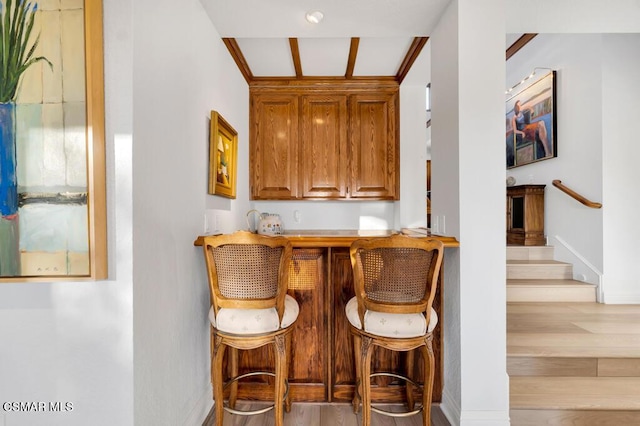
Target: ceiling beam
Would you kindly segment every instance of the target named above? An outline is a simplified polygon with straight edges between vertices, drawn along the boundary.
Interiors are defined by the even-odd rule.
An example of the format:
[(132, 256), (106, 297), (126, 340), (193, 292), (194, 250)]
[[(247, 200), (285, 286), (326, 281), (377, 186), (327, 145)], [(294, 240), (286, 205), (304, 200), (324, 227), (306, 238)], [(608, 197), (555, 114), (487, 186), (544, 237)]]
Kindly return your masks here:
[(242, 53), (239, 46), (234, 38), (222, 38), (225, 45), (230, 53), (238, 68), (244, 77), (247, 83), (250, 84), (254, 77), (247, 62)]
[(510, 59), (510, 58), (522, 48), (535, 37), (538, 33), (525, 33), (512, 44), (506, 51), (506, 60)]
[(396, 77), (398, 84), (402, 83), (402, 82), (408, 73), (411, 67), (419, 55), (422, 49), (427, 42), (429, 38), (427, 37), (415, 37), (404, 59), (397, 72)]
[(359, 43), (359, 37), (352, 37), (351, 40), (350, 49), (349, 53), (347, 66), (345, 74), (345, 78), (350, 79), (353, 77), (353, 73), (355, 65)]
[(303, 75), (300, 56), (298, 42), (298, 38), (289, 38), (290, 49), (295, 70), (296, 76), (297, 78), (301, 78)]

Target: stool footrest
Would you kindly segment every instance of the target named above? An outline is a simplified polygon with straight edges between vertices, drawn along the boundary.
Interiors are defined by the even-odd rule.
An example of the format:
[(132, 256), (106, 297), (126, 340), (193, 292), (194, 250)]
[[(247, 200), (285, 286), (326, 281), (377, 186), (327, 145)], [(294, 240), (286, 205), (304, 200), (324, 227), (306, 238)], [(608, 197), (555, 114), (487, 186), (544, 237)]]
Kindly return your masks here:
[(379, 414), (391, 417), (395, 417), (400, 418), (409, 417), (419, 413), (423, 410), (423, 407), (419, 407), (419, 408), (412, 411), (402, 412), (393, 412), (380, 409), (372, 405), (370, 410)]
[[(423, 410), (422, 406), (412, 411), (398, 412), (394, 412), (383, 410), (371, 405), (371, 411), (375, 412), (382, 415), (399, 418), (409, 417), (419, 413)], [(387, 372), (378, 372), (370, 374), (370, 377), (384, 376), (389, 377), (393, 377), (402, 380), (411, 384), (419, 388), (423, 387), (420, 384), (405, 376), (393, 373)], [(356, 391), (357, 393), (357, 386)]]
[[(276, 404), (272, 404), (263, 408), (255, 410), (237, 410), (224, 405), (224, 410), (232, 414), (240, 415), (245, 416), (257, 415), (262, 414), (274, 409), (275, 405)], [(276, 376), (275, 373), (263, 371), (255, 371), (236, 376), (228, 381), (224, 386), (225, 389), (231, 384), (244, 378), (255, 376), (266, 375), (274, 377)], [(283, 399), (283, 404), (287, 398), (289, 390), (289, 382), (285, 377), (285, 391)]]

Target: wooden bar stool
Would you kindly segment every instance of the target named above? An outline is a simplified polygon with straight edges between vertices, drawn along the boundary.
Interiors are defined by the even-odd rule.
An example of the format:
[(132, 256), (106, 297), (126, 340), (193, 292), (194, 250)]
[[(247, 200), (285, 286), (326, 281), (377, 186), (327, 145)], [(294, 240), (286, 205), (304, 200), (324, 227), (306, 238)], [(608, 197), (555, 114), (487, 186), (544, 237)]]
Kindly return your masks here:
[[(283, 425), (283, 410), (290, 411), (291, 402), (288, 392), (287, 374), (290, 355), (290, 335), (299, 312), (299, 306), (295, 299), (287, 294), (289, 266), (292, 254), (291, 244), (286, 238), (258, 235), (242, 231), (230, 235), (212, 236), (205, 237), (203, 244), (211, 298), (209, 317), (211, 324), (211, 378), (215, 403), (216, 425), (222, 425), (224, 411), (244, 415), (260, 414), (274, 408), (276, 426)], [(253, 375), (275, 376), (274, 405), (260, 410), (240, 411), (235, 409), (237, 394), (238, 380)], [(266, 345), (272, 345), (274, 349), (275, 367), (273, 372), (261, 371), (238, 375), (238, 350), (254, 349)], [(228, 361), (232, 377), (224, 384), (223, 361), (226, 347), (230, 348)], [(224, 387), (230, 387), (228, 405), (224, 404)]]
[[(363, 410), (362, 417), (364, 426), (369, 426), (371, 421), (371, 411), (394, 417), (404, 417), (422, 412), (423, 426), (430, 426), (431, 403), (434, 377), (434, 355), (432, 345), (433, 331), (438, 321), (437, 315), (432, 305), (436, 290), (444, 249), (443, 243), (438, 240), (395, 235), (391, 237), (354, 241), (350, 248), (350, 253), (354, 276), (355, 296), (347, 304), (345, 309), (353, 337), (357, 384), (353, 402), (354, 413), (358, 411), (361, 401)], [(405, 381), (408, 411), (401, 413), (385, 411), (371, 405), (371, 376), (391, 376)], [(407, 352), (407, 376), (389, 372), (371, 373), (371, 359), (374, 345), (391, 350)], [(420, 386), (409, 376), (413, 370), (413, 349), (419, 349), (423, 355), (425, 376), (422, 388), (422, 403), (416, 410), (413, 395), (413, 386)]]

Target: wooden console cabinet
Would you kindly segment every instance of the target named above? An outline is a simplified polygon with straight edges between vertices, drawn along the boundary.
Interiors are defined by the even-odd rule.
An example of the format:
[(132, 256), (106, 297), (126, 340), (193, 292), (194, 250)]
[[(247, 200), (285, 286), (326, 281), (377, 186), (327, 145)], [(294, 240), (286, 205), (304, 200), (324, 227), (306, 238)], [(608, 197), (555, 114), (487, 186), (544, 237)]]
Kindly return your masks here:
[(546, 245), (546, 238), (544, 234), (544, 195), (545, 185), (519, 185), (517, 186), (507, 187), (506, 214), (507, 232), (507, 244), (515, 245), (534, 246), (542, 246)]

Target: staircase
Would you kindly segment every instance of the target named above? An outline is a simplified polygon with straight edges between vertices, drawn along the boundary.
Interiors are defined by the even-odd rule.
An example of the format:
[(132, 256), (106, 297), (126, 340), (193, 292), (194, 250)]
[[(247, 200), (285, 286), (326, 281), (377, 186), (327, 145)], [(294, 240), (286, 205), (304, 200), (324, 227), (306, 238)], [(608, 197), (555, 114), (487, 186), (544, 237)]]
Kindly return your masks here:
[(571, 264), (554, 260), (554, 246), (507, 246), (507, 302), (596, 302), (596, 285), (573, 280), (573, 272)]
[(606, 305), (596, 303), (596, 286), (572, 279), (572, 265), (554, 260), (553, 246), (535, 247), (507, 246), (507, 370), (510, 377), (510, 406), (511, 426), (565, 425), (592, 426), (640, 426), (640, 320), (640, 306), (624, 305)]

